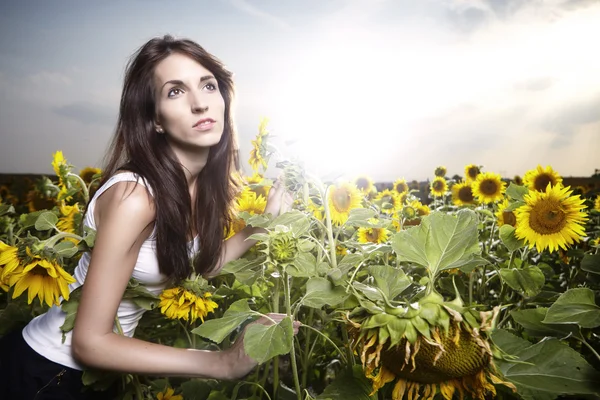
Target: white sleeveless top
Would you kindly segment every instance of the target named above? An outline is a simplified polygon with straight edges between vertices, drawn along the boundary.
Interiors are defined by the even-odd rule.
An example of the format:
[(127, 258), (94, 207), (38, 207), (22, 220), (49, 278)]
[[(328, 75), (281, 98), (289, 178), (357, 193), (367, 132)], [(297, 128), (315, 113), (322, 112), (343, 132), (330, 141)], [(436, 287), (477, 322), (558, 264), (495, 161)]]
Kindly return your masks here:
[[(45, 313), (33, 319), (23, 330), (23, 336), (28, 345), (39, 354), (56, 363), (82, 371), (85, 367), (74, 360), (71, 349), (72, 331), (65, 334), (66, 338), (62, 344), (63, 333), (60, 329), (65, 319), (65, 314), (59, 306), (54, 305)], [(142, 243), (132, 275), (141, 285), (154, 294), (159, 294), (165, 287), (168, 278), (159, 272), (156, 250), (155, 228), (149, 238)], [(131, 172), (123, 172), (113, 176), (100, 188), (99, 188), (90, 202), (83, 222), (85, 226), (96, 229), (94, 213), (97, 198), (109, 188), (118, 182), (125, 181), (132, 181), (145, 186), (152, 196), (153, 192), (144, 179)], [(118, 308), (117, 315), (121, 324), (124, 334), (129, 337), (133, 336), (135, 329), (145, 310), (129, 300), (122, 300)], [(84, 283), (91, 257), (91, 253), (87, 252), (82, 255), (78, 264), (74, 271), (75, 282), (68, 287), (72, 291)], [(187, 243), (191, 256), (198, 251), (198, 237), (194, 241)]]

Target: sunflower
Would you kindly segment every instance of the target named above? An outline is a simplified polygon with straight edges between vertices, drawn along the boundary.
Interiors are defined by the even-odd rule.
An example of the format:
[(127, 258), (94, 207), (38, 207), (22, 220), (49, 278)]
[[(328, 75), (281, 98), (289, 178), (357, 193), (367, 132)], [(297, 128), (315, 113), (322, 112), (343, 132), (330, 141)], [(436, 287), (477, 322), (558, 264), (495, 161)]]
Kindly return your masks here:
[(439, 166), (435, 169), (434, 173), (436, 177), (442, 177), (442, 178), (446, 176), (447, 170), (445, 166)]
[(435, 196), (442, 196), (446, 193), (448, 189), (448, 185), (445, 179), (442, 177), (437, 176), (437, 177), (432, 180), (430, 187), (431, 193)]
[(272, 185), (262, 184), (264, 180), (264, 176), (255, 171), (251, 177), (245, 177), (245, 182), (249, 185), (250, 189), (258, 195), (264, 196), (266, 199), (271, 186)]
[(21, 260), (18, 253), (19, 253), (18, 248), (8, 245), (1, 241), (0, 242), (0, 280), (5, 281), (13, 273), (18, 270), (21, 265)]
[(55, 173), (59, 178), (60, 183), (63, 182), (67, 174), (70, 170), (70, 167), (64, 157), (63, 152), (59, 150), (54, 153), (53, 156), (52, 166)]
[(19, 269), (9, 276), (9, 285), (14, 288), (13, 299), (19, 297), (27, 288), (28, 294), (28, 305), (37, 296), (41, 303), (45, 303), (50, 307), (53, 305), (60, 305), (60, 296), (68, 301), (70, 293), (68, 285), (75, 282), (75, 279), (69, 274), (55, 261), (48, 260), (32, 254), (28, 247), (27, 250), (28, 261), (24, 262), (24, 266), (19, 267)]
[(353, 209), (362, 207), (361, 203), (362, 197), (361, 193), (355, 185), (348, 183), (341, 183), (341, 184), (330, 186), (328, 190), (327, 199), (332, 221), (334, 224), (341, 225), (347, 221), (350, 211)]
[(159, 306), (161, 311), (168, 319), (182, 319), (186, 321), (195, 322), (199, 317), (203, 323), (208, 313), (213, 313), (219, 305), (210, 299), (211, 293), (207, 292), (202, 295), (199, 295), (182, 287), (175, 287), (163, 291), (160, 295), (160, 301)]
[(416, 180), (412, 180), (409, 184), (409, 188), (410, 190), (414, 190), (419, 191), (420, 189), (420, 185), (418, 181)]
[(470, 182), (460, 182), (452, 185), (452, 200), (454, 204), (459, 206), (464, 205), (476, 204), (472, 189), (472, 186)]
[(324, 209), (323, 205), (319, 205), (314, 202), (312, 198), (309, 198), (309, 202), (307, 207), (314, 217), (319, 220), (322, 221), (324, 217)]
[(499, 227), (505, 225), (510, 225), (515, 227), (516, 223), (516, 214), (512, 211), (507, 211), (506, 209), (509, 205), (508, 199), (504, 199), (500, 204), (499, 202), (498, 210), (495, 214), (497, 219), (497, 223)]
[(263, 117), (260, 121), (259, 126), (259, 131), (255, 139), (251, 141), (252, 147), (250, 154), (249, 163), (254, 171), (258, 171), (259, 167), (262, 166), (265, 170), (267, 167), (267, 160), (265, 159), (267, 151), (266, 140), (264, 141), (262, 140), (267, 138), (269, 134), (267, 127), (268, 123), (268, 119)]
[(409, 190), (409, 186), (406, 181), (405, 179), (397, 179), (393, 184), (393, 190), (400, 194), (407, 193)]
[(92, 181), (93, 180), (95, 175), (99, 175), (101, 174), (101, 170), (100, 168), (90, 167), (86, 167), (82, 169), (81, 169), (79, 173), (79, 175), (85, 183), (89, 185)]
[(183, 396), (181, 395), (174, 395), (174, 389), (168, 387), (165, 392), (159, 392), (157, 395), (157, 400), (183, 400)]
[(369, 177), (365, 175), (359, 175), (354, 181), (355, 186), (360, 190), (363, 194), (368, 195), (374, 190), (376, 190), (375, 187), (373, 180)]
[[(78, 202), (72, 206), (64, 205), (64, 204), (60, 206), (60, 211), (63, 217), (59, 218), (57, 223), (57, 227), (60, 231), (70, 233), (76, 233), (77, 230), (81, 221), (81, 213), (79, 209)], [(68, 238), (67, 240), (73, 241), (76, 245), (79, 241), (74, 238)]]
[[(367, 227), (362, 227), (357, 230), (358, 242), (361, 243), (373, 243), (378, 244), (385, 243), (388, 238), (388, 234), (387, 229), (383, 228)], [(369, 222), (373, 223), (377, 222), (376, 219), (373, 219)]]
[(598, 211), (600, 211), (600, 195), (598, 195), (595, 200), (594, 205), (594, 209)]
[[(254, 192), (249, 187), (245, 187), (236, 199), (235, 208), (235, 213), (247, 212), (251, 215), (256, 215), (263, 214), (267, 203), (265, 197)], [(230, 228), (228, 238), (241, 231), (246, 227), (245, 221), (239, 217), (235, 217)]]
[(0, 204), (11, 204), (15, 206), (19, 203), (18, 198), (11, 193), (9, 188), (5, 185), (1, 185), (3, 186), (0, 186)]
[(336, 255), (341, 256), (347, 255), (348, 253), (348, 249), (345, 247), (341, 245), (336, 245)]
[(29, 213), (42, 210), (48, 210), (54, 207), (55, 204), (53, 200), (46, 197), (37, 190), (30, 190), (27, 194), (26, 199)]
[(387, 214), (392, 214), (400, 210), (406, 197), (406, 193), (400, 194), (393, 190), (385, 189), (377, 194), (374, 200), (379, 200), (381, 208), (381, 212)]
[(557, 172), (553, 170), (550, 165), (543, 169), (539, 164), (537, 168), (527, 171), (524, 176), (523, 181), (524, 185), (528, 187), (530, 191), (535, 191), (544, 192), (546, 188), (549, 183), (553, 186), (560, 184), (562, 184), (562, 178)]
[(475, 180), (480, 173), (481, 171), (480, 166), (474, 165), (475, 164), (470, 164), (466, 166), (465, 165), (464, 173), (465, 171), (465, 176), (467, 181), (471, 181)]
[(517, 185), (521, 185), (519, 186), (523, 185), (523, 180), (520, 175), (515, 175), (513, 179), (513, 182)]
[(519, 239), (523, 239), (530, 247), (536, 246), (538, 253), (547, 248), (551, 252), (560, 248), (566, 250), (567, 246), (579, 241), (586, 235), (584, 225), (589, 217), (582, 210), (586, 207), (579, 195), (571, 196), (572, 192), (569, 187), (564, 188), (561, 184), (553, 186), (549, 182), (544, 192), (531, 191), (523, 197), (526, 204), (515, 210), (516, 218), (515, 236)]
[(479, 202), (484, 203), (491, 203), (496, 202), (502, 199), (506, 184), (502, 180), (500, 174), (489, 172), (484, 173), (480, 173), (472, 184), (473, 193)]
[[(404, 218), (403, 226), (412, 226), (419, 225), (422, 217), (429, 215), (431, 211), (428, 205), (424, 205), (419, 200), (413, 200), (408, 202), (406, 206), (402, 210), (400, 217)], [(399, 230), (401, 229), (400, 223), (395, 218), (393, 221), (393, 225)]]

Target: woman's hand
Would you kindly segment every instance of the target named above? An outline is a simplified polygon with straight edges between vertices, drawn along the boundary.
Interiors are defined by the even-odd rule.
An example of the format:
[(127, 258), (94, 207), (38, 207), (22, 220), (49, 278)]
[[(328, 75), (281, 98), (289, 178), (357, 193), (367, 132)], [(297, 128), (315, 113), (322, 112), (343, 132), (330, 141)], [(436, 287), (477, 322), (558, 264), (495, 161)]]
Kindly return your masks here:
[[(243, 341), (246, 330), (253, 324), (262, 324), (268, 326), (272, 325), (274, 323), (267, 318), (262, 317), (246, 326), (243, 331), (236, 340), (233, 346), (223, 352), (224, 358), (229, 370), (228, 377), (234, 380), (242, 378), (252, 371), (252, 370), (258, 363), (247, 355), (244, 350)], [(282, 321), (286, 316), (286, 314), (271, 313), (267, 316), (278, 323)], [(300, 322), (294, 321), (293, 323), (294, 335), (298, 333)]]
[(285, 186), (282, 181), (284, 177), (280, 176), (275, 181), (268, 194), (266, 207), (265, 208), (265, 214), (269, 213), (275, 217), (286, 212), (290, 211), (292, 206), (293, 200), (291, 193), (285, 190)]

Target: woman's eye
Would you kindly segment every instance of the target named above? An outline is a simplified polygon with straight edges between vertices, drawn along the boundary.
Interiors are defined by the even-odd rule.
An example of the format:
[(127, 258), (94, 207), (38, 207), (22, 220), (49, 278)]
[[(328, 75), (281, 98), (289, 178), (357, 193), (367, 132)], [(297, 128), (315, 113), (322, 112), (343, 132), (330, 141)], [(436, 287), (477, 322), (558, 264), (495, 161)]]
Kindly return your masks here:
[(184, 92), (179, 88), (171, 88), (168, 93), (168, 97), (173, 97), (178, 95)]
[(214, 91), (217, 90), (217, 87), (215, 83), (208, 83), (204, 86), (210, 91)]

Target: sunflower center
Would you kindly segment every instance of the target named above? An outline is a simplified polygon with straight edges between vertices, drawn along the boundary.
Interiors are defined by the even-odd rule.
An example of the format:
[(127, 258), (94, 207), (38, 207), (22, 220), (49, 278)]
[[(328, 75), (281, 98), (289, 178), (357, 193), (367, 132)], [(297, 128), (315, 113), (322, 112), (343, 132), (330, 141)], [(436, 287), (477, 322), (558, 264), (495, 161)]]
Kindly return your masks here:
[(550, 183), (555, 186), (555, 182), (553, 178), (553, 177), (548, 174), (540, 174), (535, 178), (534, 183), (535, 190), (540, 191), (545, 191), (548, 184)]
[(365, 178), (358, 178), (355, 183), (356, 183), (356, 185), (359, 189), (364, 190), (368, 189), (370, 186), (370, 182)]
[(399, 193), (403, 193), (408, 191), (408, 185), (405, 183), (400, 183), (396, 185), (395, 190)]
[(444, 188), (444, 182), (440, 180), (433, 182), (433, 189), (437, 191), (442, 191)]
[(351, 195), (345, 188), (339, 188), (334, 191), (332, 198), (333, 204), (337, 211), (342, 212), (350, 211), (349, 210), (351, 203)]
[(475, 179), (479, 173), (479, 168), (473, 167), (468, 169), (468, 176), (473, 179)]
[(31, 274), (41, 276), (49, 276), (47, 272), (47, 269), (38, 265), (37, 265), (28, 272)]
[(503, 211), (502, 215), (504, 223), (512, 226), (516, 226), (516, 219), (515, 214), (511, 211)]
[(464, 202), (473, 202), (474, 198), (471, 187), (470, 186), (466, 186), (459, 189), (458, 195), (459, 199)]
[(546, 235), (560, 232), (567, 223), (567, 214), (562, 210), (558, 201), (546, 199), (547, 200), (542, 200), (533, 206), (530, 214), (529, 223), (531, 229), (540, 234)]
[(371, 228), (373, 229), (368, 229), (366, 233), (366, 237), (369, 242), (377, 242), (379, 238), (379, 229), (377, 228)]
[(487, 180), (487, 179), (482, 181), (479, 187), (479, 190), (485, 195), (492, 196), (490, 195), (495, 195), (498, 191), (499, 188), (497, 182), (493, 180)]

